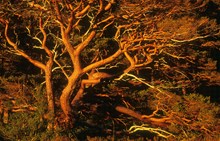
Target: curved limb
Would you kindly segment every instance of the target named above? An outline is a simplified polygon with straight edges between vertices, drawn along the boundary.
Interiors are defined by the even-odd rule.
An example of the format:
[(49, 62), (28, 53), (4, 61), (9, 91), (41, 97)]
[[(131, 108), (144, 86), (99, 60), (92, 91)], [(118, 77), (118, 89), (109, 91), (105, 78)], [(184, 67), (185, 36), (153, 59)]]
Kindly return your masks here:
[(71, 102), (71, 105), (74, 106), (76, 105), (78, 101), (82, 98), (84, 90), (86, 85), (91, 85), (98, 84), (100, 81), (100, 79), (92, 80), (85, 79), (83, 80), (82, 80), (80, 88), (74, 98)]

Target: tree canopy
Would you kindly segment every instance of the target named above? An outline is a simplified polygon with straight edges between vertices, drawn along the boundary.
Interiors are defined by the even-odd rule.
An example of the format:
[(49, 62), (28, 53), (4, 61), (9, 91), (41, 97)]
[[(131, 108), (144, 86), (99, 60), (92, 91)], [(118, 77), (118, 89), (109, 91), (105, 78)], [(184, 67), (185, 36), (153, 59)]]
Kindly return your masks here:
[[(95, 124), (96, 128), (105, 129), (106, 135), (110, 127), (109, 123), (104, 123), (98, 120), (102, 118), (117, 123), (118, 127), (113, 132), (121, 130), (120, 126), (131, 127), (129, 131), (132, 133), (142, 130), (155, 134), (160, 138), (193, 138), (193, 131), (200, 132), (201, 136), (195, 138), (200, 138), (208, 134), (212, 134), (205, 137), (214, 139), (219, 132), (219, 120), (214, 118), (219, 114), (219, 109), (214, 103), (220, 102), (219, 94), (211, 94), (207, 91), (203, 94), (211, 97), (211, 101), (199, 94), (204, 87), (216, 87), (219, 91), (220, 79), (220, 65), (219, 18), (219, 2), (212, 0), (198, 0), (194, 1), (168, 0), (159, 1), (155, 0), (78, 0), (23, 0), (7, 1), (3, 0), (0, 4), (0, 32), (0, 51), (2, 62), (1, 71), (6, 70), (1, 76), (15, 76), (15, 74), (25, 74), (25, 80), (21, 84), (36, 90), (40, 86), (45, 92), (47, 107), (42, 115), (47, 123), (47, 129), (54, 131), (59, 128), (74, 130), (82, 122), (90, 125)], [(5, 64), (6, 60), (17, 61), (17, 64), (13, 64), (13, 73)], [(130, 116), (138, 120), (138, 126), (134, 125), (135, 121), (123, 116)], [(97, 117), (99, 118), (93, 124), (87, 120), (93, 120)], [(32, 96), (37, 101), (43, 104), (36, 97)], [(92, 119), (88, 119), (88, 115), (93, 115)], [(184, 133), (180, 133), (179, 125)], [(104, 125), (99, 127), (98, 123)], [(30, 92), (33, 96), (34, 91)], [(178, 137), (174, 134), (180, 134)]]

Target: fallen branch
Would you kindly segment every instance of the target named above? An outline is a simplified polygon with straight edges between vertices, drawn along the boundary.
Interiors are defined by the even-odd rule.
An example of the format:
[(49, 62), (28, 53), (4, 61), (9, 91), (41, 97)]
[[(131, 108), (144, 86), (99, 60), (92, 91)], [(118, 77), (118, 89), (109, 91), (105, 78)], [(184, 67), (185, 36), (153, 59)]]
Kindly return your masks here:
[(3, 115), (2, 119), (4, 124), (7, 124), (9, 120), (9, 112), (15, 112), (13, 113), (18, 112), (23, 112), (32, 111), (30, 112), (35, 111), (38, 109), (36, 107), (28, 106), (29, 105), (25, 105), (23, 106), (18, 106), (20, 107), (16, 106), (15, 106), (11, 108), (1, 108), (0, 114), (4, 113), (3, 114)]
[(147, 117), (140, 114), (132, 110), (122, 106), (116, 106), (115, 108), (118, 112), (126, 114), (137, 119), (146, 123), (152, 124), (157, 126), (164, 127), (168, 127), (166, 126), (170, 124), (168, 123), (171, 123), (171, 118), (169, 117), (158, 118), (150, 117), (150, 115), (148, 119)]

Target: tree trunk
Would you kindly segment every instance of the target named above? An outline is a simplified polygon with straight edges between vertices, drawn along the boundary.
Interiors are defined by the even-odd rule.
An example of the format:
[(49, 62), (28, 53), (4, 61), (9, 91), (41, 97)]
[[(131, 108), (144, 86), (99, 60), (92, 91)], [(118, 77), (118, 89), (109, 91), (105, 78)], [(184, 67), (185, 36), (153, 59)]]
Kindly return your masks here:
[(76, 86), (78, 79), (80, 76), (81, 75), (80, 72), (76, 72), (76, 70), (68, 79), (68, 83), (64, 89), (63, 90), (61, 95), (60, 100), (61, 107), (65, 115), (66, 119), (65, 118), (66, 122), (69, 122), (71, 119), (70, 120), (71, 116), (71, 112), (72, 110), (70, 102), (71, 102), (70, 99), (72, 93)]
[(52, 74), (50, 69), (48, 68), (46, 68), (45, 71), (45, 76), (46, 86), (46, 90), (48, 105), (48, 129), (52, 129), (53, 128), (53, 124), (55, 117), (55, 111), (54, 100), (54, 96), (52, 86)]

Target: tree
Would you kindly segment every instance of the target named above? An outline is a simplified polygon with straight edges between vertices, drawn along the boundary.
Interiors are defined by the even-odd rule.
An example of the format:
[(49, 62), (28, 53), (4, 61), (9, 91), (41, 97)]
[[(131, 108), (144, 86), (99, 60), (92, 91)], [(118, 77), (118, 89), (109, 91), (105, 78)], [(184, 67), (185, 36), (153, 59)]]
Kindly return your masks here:
[[(13, 47), (13, 51), (17, 54), (22, 56), (28, 60), (33, 64), (43, 70), (44, 70), (45, 74), (46, 87), (48, 102), (48, 109), (51, 115), (52, 119), (54, 119), (54, 96), (52, 88), (52, 80), (51, 82), (52, 74), (54, 60), (62, 71), (68, 81), (60, 97), (60, 101), (61, 107), (66, 117), (67, 121), (71, 118), (71, 107), (70, 103), (71, 95), (73, 91), (79, 82), (80, 77), (91, 70), (104, 65), (112, 61), (119, 56), (122, 52), (120, 48), (115, 53), (108, 57), (102, 60), (99, 60), (83, 68), (80, 59), (80, 55), (83, 50), (91, 41), (96, 36), (96, 32), (100, 29), (109, 26), (105, 23), (111, 22), (114, 18), (114, 16), (106, 14), (106, 11), (110, 11), (111, 5), (115, 2), (111, 1), (106, 3), (100, 0), (99, 2), (89, 1), (83, 1), (70, 3), (57, 1), (52, 2), (44, 1), (31, 2), (25, 1), (17, 1), (13, 3), (4, 4), (16, 9), (16, 11), (12, 11), (6, 8), (8, 10), (16, 17), (9, 17), (9, 14), (4, 16), (10, 19), (11, 18), (20, 18), (30, 22), (30, 24), (24, 22), (24, 26), (29, 34), (33, 33), (35, 37), (33, 38), (40, 42), (41, 46), (40, 49), (42, 49), (46, 52), (41, 54), (49, 56), (48, 62), (42, 63), (46, 60), (41, 60), (33, 59), (30, 55), (19, 48), (18, 41), (13, 41), (9, 35), (10, 20), (2, 18), (1, 21), (5, 27), (5, 34), (4, 34), (8, 44)], [(68, 54), (72, 63), (71, 65), (73, 70), (68, 74), (65, 71), (61, 65), (56, 60), (57, 54), (65, 53), (65, 50)], [(63, 47), (54, 43), (54, 48), (50, 47), (47, 47), (49, 43), (48, 38), (49, 33), (52, 37), (56, 36), (55, 40), (62, 40)], [(78, 40), (76, 43), (72, 44), (73, 38), (77, 38), (73, 33), (77, 32), (78, 29), (79, 34), (83, 34), (81, 41)], [(78, 26), (82, 20), (83, 23), (85, 21), (90, 22), (89, 26), (85, 24), (81, 26), (88, 26), (83, 29), (87, 32), (81, 32)], [(39, 22), (38, 26), (42, 35), (33, 30), (38, 30), (34, 27), (32, 30), (33, 23), (34, 25), (37, 19)], [(25, 15), (24, 11), (18, 11), (20, 7), (24, 8), (26, 13), (26, 10), (30, 10), (29, 15)], [(49, 30), (59, 30), (60, 37), (54, 33)], [(96, 83), (100, 80), (93, 80), (96, 82), (87, 82), (90, 83)], [(75, 96), (80, 98), (81, 93)], [(17, 34), (15, 30), (15, 37), (21, 33)], [(45, 28), (48, 28), (48, 34)], [(95, 6), (99, 3), (99, 7)], [(56, 10), (54, 15), (53, 10)], [(59, 50), (64, 51), (59, 53)], [(37, 13), (30, 13), (35, 11)], [(37, 16), (38, 13), (41, 16)], [(44, 36), (40, 40), (41, 36)], [(45, 21), (43, 24), (43, 19)]]
[[(43, 62), (38, 61), (34, 59), (29, 55), (19, 48), (17, 43), (12, 41), (9, 36), (8, 33), (9, 25), (9, 21), (0, 19), (2, 20), (0, 21), (3, 22), (5, 25), (5, 37), (9, 45), (13, 47), (15, 54), (16, 52), (19, 56), (20, 55), (25, 58), (33, 64), (43, 70), (45, 74), (46, 87), (48, 104), (48, 110), (50, 114), (50, 118), (49, 120), (50, 122), (54, 120), (54, 97), (52, 88), (52, 84), (51, 80), (52, 74), (53, 56), (53, 54), (51, 50), (50, 51), (46, 45), (47, 37), (47, 36), (45, 31), (43, 27), (42, 20), (41, 18), (39, 21), (39, 26), (40, 30), (42, 33), (43, 34), (42, 47), (48, 56), (49, 57), (48, 61), (44, 64)], [(52, 127), (47, 127), (50, 128)], [(51, 126), (50, 124), (49, 126)]]
[[(102, 72), (101, 67), (106, 70), (114, 66), (122, 71), (116, 71), (117, 80), (123, 80), (128, 77), (131, 85), (144, 84), (160, 93), (168, 93), (164, 90), (170, 90), (171, 86), (167, 88), (163, 85), (163, 81), (169, 82), (176, 87), (181, 86), (182, 93), (186, 94), (186, 87), (192, 89), (197, 86), (192, 85), (200, 75), (199, 68), (204, 65), (204, 62), (209, 63), (215, 67), (213, 60), (201, 60), (202, 56), (197, 48), (204, 47), (209, 48), (208, 44), (213, 44), (213, 48), (218, 49), (218, 41), (214, 40), (219, 36), (219, 26), (214, 18), (202, 17), (200, 15), (207, 5), (211, 3), (216, 6), (218, 4), (211, 1), (198, 1), (194, 2), (188, 1), (184, 2), (178, 1), (132, 1), (126, 0), (118, 2), (113, 0), (107, 1), (101, 0), (97, 1), (91, 0), (88, 1), (84, 0), (71, 2), (66, 0), (62, 1), (58, 0), (52, 1), (19, 1), (3, 3), (1, 11), (6, 11), (0, 20), (4, 28), (4, 36), (8, 44), (7, 48), (10, 49), (16, 54), (20, 55), (45, 72), (45, 78), (49, 112), (52, 115), (50, 120), (52, 124), (55, 117), (54, 104), (54, 95), (52, 87), (52, 81), (54, 74), (59, 74), (66, 79), (66, 83), (60, 95), (60, 105), (65, 117), (65, 122), (70, 123), (74, 117), (72, 113), (73, 109), (82, 96), (86, 88), (100, 83), (105, 78), (113, 76)], [(118, 106), (116, 110), (144, 121), (160, 124), (174, 121), (170, 117), (170, 113), (158, 119), (154, 118), (156, 112), (150, 116), (142, 116), (127, 108)], [(25, 41), (24, 47), (19, 42), (24, 37), (31, 40)], [(30, 52), (36, 52), (37, 56), (32, 57)], [(145, 76), (145, 80), (140, 78)], [(204, 56), (208, 55), (204, 52)], [(195, 74), (194, 70), (198, 71)], [(197, 68), (192, 70), (190, 68)]]

